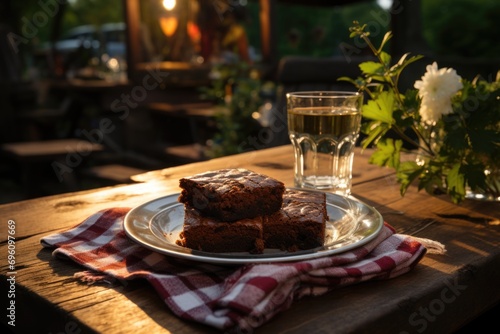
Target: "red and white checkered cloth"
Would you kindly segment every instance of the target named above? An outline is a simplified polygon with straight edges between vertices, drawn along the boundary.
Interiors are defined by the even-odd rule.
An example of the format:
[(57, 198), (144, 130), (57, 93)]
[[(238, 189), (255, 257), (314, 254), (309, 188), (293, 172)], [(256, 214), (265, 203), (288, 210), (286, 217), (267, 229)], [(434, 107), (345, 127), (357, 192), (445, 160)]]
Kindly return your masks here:
[(152, 251), (130, 240), (123, 231), (123, 220), (129, 208), (113, 208), (98, 212), (70, 230), (42, 238), (42, 246), (55, 248), (53, 254), (66, 256), (90, 270), (75, 274), (80, 280), (90, 283), (109, 280), (128, 280), (136, 278), (144, 278), (148, 280), (168, 306), (177, 316), (228, 331), (250, 331), (268, 321), (277, 314), (289, 308), (294, 301), (307, 296), (321, 295), (333, 289), (373, 279), (389, 279), (410, 271), (425, 254), (426, 248), (413, 238), (395, 233), (394, 229), (386, 224), (377, 238), (359, 248), (340, 254), (290, 263), (252, 264), (234, 267), (212, 265), (172, 258)]

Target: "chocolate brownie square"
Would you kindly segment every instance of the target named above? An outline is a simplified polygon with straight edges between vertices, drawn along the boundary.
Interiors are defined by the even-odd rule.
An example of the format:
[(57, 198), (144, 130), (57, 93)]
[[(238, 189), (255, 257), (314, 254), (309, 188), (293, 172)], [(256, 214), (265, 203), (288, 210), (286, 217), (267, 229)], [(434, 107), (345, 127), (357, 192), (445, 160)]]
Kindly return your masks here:
[(179, 245), (201, 251), (218, 253), (225, 252), (239, 252), (262, 253), (264, 248), (263, 237), (262, 217), (258, 217), (240, 220), (236, 222), (220, 222), (213, 218), (202, 216), (195, 208), (185, 207), (185, 213), (183, 230), (181, 233), (181, 238), (178, 242)]
[(326, 198), (325, 194), (321, 192), (305, 191), (287, 189), (284, 195), (282, 209), (268, 217), (264, 222), (264, 240), (266, 248), (275, 248), (290, 251), (305, 250), (323, 246), (324, 245), (326, 221), (328, 220), (326, 205)]
[(227, 222), (271, 214), (280, 209), (285, 188), (283, 183), (268, 176), (244, 169), (223, 169), (207, 172), (180, 179), (179, 185), (182, 189), (179, 201), (199, 211), (202, 215), (212, 217), (218, 220)]

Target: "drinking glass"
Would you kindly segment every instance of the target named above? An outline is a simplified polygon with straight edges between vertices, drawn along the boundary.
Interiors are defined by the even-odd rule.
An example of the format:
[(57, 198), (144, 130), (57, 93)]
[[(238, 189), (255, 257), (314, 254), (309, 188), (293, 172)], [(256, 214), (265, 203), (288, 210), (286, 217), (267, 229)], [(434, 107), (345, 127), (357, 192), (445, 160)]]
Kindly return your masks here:
[(359, 135), (361, 123), (361, 110), (363, 102), (363, 94), (356, 92), (328, 91), (312, 91), (308, 92), (293, 92), (287, 94), (287, 113), (289, 137), (294, 148), (295, 163), (294, 174), (295, 187), (329, 191), (340, 195), (349, 196), (351, 192), (353, 158), (356, 141)]

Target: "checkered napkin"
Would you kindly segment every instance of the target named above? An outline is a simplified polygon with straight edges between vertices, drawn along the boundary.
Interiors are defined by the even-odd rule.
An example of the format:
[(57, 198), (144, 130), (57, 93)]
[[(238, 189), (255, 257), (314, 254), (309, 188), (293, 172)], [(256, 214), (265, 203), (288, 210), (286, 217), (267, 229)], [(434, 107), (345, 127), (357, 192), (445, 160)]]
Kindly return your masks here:
[(426, 253), (426, 247), (411, 237), (398, 234), (386, 223), (377, 238), (361, 247), (341, 254), (288, 263), (252, 264), (235, 267), (206, 264), (173, 258), (151, 251), (130, 240), (125, 234), (123, 228), (123, 219), (129, 208), (112, 208), (95, 213), (80, 224), (69, 230), (42, 238), (42, 246), (55, 248), (53, 254), (66, 256), (90, 270), (74, 274), (79, 279), (90, 284), (101, 281), (146, 278), (172, 311), (181, 318), (199, 322), (230, 332), (249, 332), (268, 321), (277, 314), (289, 308), (294, 301), (307, 296), (321, 295), (333, 289), (373, 279), (389, 279), (410, 271)]

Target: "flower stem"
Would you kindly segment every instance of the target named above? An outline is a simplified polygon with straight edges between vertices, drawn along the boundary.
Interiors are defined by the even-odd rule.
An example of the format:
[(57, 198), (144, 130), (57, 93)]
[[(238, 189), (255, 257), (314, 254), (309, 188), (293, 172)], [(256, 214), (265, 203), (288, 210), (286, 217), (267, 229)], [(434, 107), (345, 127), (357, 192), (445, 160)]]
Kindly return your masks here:
[[(430, 141), (427, 141), (426, 139), (418, 129), (413, 125), (412, 128), (413, 130), (416, 134), (419, 139), (419, 142), (412, 141), (417, 144), (415, 145), (421, 149), (430, 156), (432, 157), (435, 156), (435, 153), (431, 146)], [(424, 143), (424, 145), (423, 145), (420, 143)]]
[(385, 63), (380, 54), (382, 54), (378, 50), (372, 43), (367, 34), (363, 32), (360, 35), (361, 37), (366, 43), (373, 53), (377, 58), (380, 64), (382, 64), (384, 69), (384, 77), (386, 80), (386, 82), (394, 92), (399, 105), (402, 106), (403, 102), (401, 95), (398, 88), (399, 74), (397, 74), (394, 76), (389, 75), (385, 75), (386, 72), (387, 74), (390, 70), (389, 66)]

